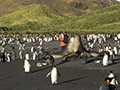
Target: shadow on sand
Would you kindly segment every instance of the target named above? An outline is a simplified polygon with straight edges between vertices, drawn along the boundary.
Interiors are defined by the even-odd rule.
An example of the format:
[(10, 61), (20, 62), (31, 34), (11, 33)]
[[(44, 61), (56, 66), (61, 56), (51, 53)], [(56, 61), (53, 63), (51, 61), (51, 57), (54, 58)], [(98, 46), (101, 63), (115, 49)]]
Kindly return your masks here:
[(56, 84), (58, 85), (65, 84), (63, 83), (68, 83), (79, 80), (87, 77), (87, 76), (83, 77), (77, 78), (69, 80), (67, 80)]
[(33, 73), (45, 70), (53, 66), (47, 66), (47, 67), (40, 69), (34, 70), (36, 71), (31, 71), (31, 73)]

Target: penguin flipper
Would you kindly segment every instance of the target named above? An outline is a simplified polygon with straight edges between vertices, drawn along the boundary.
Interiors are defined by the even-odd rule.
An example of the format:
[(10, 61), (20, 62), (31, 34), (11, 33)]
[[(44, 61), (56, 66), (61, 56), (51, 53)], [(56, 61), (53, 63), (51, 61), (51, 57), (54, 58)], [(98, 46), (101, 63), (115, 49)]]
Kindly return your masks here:
[(60, 76), (59, 70), (58, 72), (57, 70), (58, 76)]
[(46, 79), (51, 73), (50, 71), (46, 76)]

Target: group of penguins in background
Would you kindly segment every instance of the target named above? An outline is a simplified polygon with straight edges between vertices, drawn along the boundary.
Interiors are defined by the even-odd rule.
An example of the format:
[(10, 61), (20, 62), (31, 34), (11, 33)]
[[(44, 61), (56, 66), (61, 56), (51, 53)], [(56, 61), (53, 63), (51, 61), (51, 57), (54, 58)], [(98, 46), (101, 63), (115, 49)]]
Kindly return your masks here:
[[(103, 63), (101, 64), (105, 67), (111, 64), (114, 64), (115, 60), (115, 57), (119, 57), (120, 55), (120, 34), (102, 34), (94, 35), (96, 34), (92, 34), (88, 35), (85, 35), (87, 36), (83, 35), (81, 37), (82, 43), (86, 50), (89, 51), (95, 51), (99, 53), (104, 51), (104, 57), (103, 55), (102, 60), (96, 60), (93, 62), (98, 63)], [(80, 56), (81, 62), (82, 64), (86, 64), (87, 63), (87, 59), (88, 55), (84, 50), (83, 54), (82, 52)]]
[[(40, 66), (48, 65), (53, 66), (53, 69), (48, 73), (46, 77), (48, 77), (51, 73), (51, 80), (52, 84), (57, 84), (57, 75), (61, 76), (60, 75), (59, 71), (57, 69), (56, 64), (54, 65), (55, 60), (54, 59), (54, 58), (47, 53), (45, 54), (43, 46), (43, 42), (49, 42), (57, 40), (58, 42), (59, 38), (59, 34), (50, 35), (48, 34), (45, 35), (41, 34), (34, 34), (36, 35), (28, 34), (23, 34), (21, 35), (17, 34), (13, 34), (5, 35), (1, 34), (0, 37), (0, 46), (1, 44), (0, 51), (0, 61), (3, 62), (10, 62), (16, 60), (16, 53), (20, 54), (19, 55), (19, 59), (24, 59), (24, 66), (25, 73), (29, 73), (30, 71), (31, 66), (29, 62), (30, 59), (34, 60), (38, 60), (39, 58), (40, 55), (41, 57), (44, 53), (45, 55), (45, 60), (47, 61), (40, 63), (42, 62), (33, 63), (38, 67), (42, 67)], [(114, 60), (115, 56), (120, 56), (120, 34), (111, 34), (107, 33), (109, 34), (94, 34), (80, 35), (81, 39), (83, 45), (87, 51), (91, 51), (95, 48), (96, 51), (99, 52), (103, 51), (107, 51), (109, 52), (105, 52), (102, 60), (96, 60), (95, 63), (102, 63), (103, 66), (108, 66), (108, 64), (114, 63)], [(99, 90), (115, 90), (115, 79), (116, 77), (111, 71), (110, 74), (107, 78), (104, 79), (104, 83), (106, 83), (106, 85), (105, 88), (109, 87), (109, 89), (103, 89), (105, 84), (101, 85), (101, 86)], [(30, 49), (30, 51), (29, 53), (26, 51), (25, 55), (23, 55), (23, 51), (25, 51), (27, 46), (26, 47), (27, 42), (28, 44), (32, 42), (35, 43), (35, 42), (39, 42), (39, 44), (36, 49), (34, 44)], [(82, 54), (81, 52), (80, 59), (81, 63), (87, 63), (87, 54), (88, 53), (84, 52)], [(5, 50), (6, 45), (10, 45), (10, 50), (9, 52)], [(18, 52), (15, 51), (15, 48), (18, 46)], [(17, 46), (13, 46), (11, 45), (16, 44)], [(73, 35), (69, 35), (69, 39), (71, 36)], [(29, 54), (30, 52), (32, 55)], [(52, 53), (51, 51), (50, 53)]]

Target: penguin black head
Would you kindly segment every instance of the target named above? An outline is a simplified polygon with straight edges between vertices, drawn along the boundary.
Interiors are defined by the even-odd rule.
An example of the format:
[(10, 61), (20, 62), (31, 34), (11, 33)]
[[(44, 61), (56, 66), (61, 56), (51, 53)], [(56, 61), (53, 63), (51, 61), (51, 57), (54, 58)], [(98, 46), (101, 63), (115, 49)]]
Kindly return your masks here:
[(49, 59), (50, 57), (50, 55), (46, 55), (46, 59)]
[(113, 71), (111, 70), (108, 72), (113, 73)]
[(56, 65), (55, 63), (54, 67), (58, 66)]

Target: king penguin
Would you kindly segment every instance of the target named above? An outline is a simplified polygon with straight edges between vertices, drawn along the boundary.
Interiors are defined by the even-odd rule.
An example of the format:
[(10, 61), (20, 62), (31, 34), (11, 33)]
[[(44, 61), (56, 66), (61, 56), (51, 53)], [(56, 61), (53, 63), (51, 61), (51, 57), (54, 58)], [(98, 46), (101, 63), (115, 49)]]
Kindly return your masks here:
[(30, 72), (30, 68), (31, 66), (28, 60), (25, 59), (24, 62), (24, 66), (23, 66), (25, 70), (25, 74), (26, 73)]
[(25, 55), (26, 60), (29, 60), (29, 56), (28, 51)]
[(53, 57), (49, 55), (46, 56), (47, 61), (46, 59), (46, 64), (50, 66), (53, 66), (54, 62), (55, 61)]
[(56, 63), (53, 67), (53, 70), (52, 68), (51, 72), (48, 73), (46, 77), (47, 78), (51, 73), (51, 80), (52, 84), (57, 84), (57, 75), (61, 76), (60, 75), (60, 74), (58, 70), (57, 71)]
[(112, 71), (110, 71), (108, 77), (107, 76), (104, 80), (103, 78), (103, 81), (99, 89), (100, 90), (116, 90), (115, 87), (115, 85), (118, 85), (118, 83), (116, 79), (116, 75), (115, 77)]
[(103, 60), (102, 62), (103, 66), (107, 66), (108, 64), (108, 55), (107, 54), (109, 53), (104, 53)]

